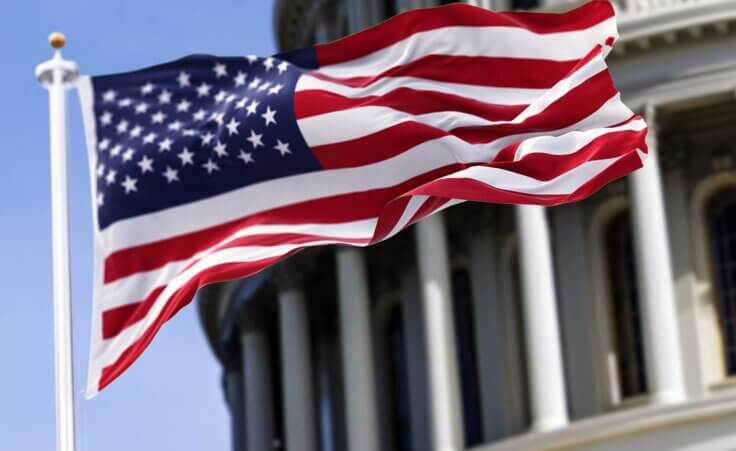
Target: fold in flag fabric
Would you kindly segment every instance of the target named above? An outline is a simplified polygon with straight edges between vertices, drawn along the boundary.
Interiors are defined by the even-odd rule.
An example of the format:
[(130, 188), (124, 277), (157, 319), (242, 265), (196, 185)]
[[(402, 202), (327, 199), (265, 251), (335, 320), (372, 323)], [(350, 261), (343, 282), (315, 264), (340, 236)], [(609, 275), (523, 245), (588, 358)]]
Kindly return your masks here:
[(584, 199), (608, 182), (641, 167), (645, 153), (646, 123), (623, 104), (603, 60), (618, 37), (614, 10), (608, 2), (595, 1), (563, 14), (518, 12), (498, 13), (462, 4), (411, 11), (338, 41), (271, 57), (223, 57), (196, 55), (134, 72), (80, 78), (79, 87), (87, 137), (94, 203), (96, 264), (91, 352), (87, 396), (94, 396), (126, 370), (147, 347), (159, 329), (205, 285), (249, 276), (304, 248), (335, 243), (364, 246), (384, 240), (425, 217), (462, 201), (552, 205)]

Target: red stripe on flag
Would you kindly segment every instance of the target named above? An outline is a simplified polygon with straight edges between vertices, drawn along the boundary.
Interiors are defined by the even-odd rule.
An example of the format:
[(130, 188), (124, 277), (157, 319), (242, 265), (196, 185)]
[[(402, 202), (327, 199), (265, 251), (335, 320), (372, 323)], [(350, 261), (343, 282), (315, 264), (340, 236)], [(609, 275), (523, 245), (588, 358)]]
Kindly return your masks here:
[(391, 91), (381, 96), (369, 96), (354, 98), (346, 97), (332, 92), (320, 90), (309, 90), (297, 92), (295, 96), (295, 115), (297, 119), (303, 119), (312, 116), (364, 106), (381, 106), (416, 115), (441, 111), (458, 111), (495, 121), (504, 121), (511, 120), (529, 106), (524, 104), (514, 105), (501, 105), (485, 103), (477, 100), (436, 91), (420, 90), (402, 87)]
[(583, 199), (590, 196), (606, 184), (612, 181), (625, 176), (642, 166), (641, 160), (635, 150), (627, 153), (606, 169), (590, 179), (573, 193), (562, 195), (538, 194), (531, 194), (515, 192), (499, 189), (471, 178), (460, 178), (440, 179), (426, 184), (412, 191), (409, 195), (427, 195), (436, 197), (460, 199), (488, 203), (513, 204), (527, 204), (547, 206), (553, 206)]
[[(238, 238), (226, 243), (208, 249), (205, 256), (213, 253), (231, 248), (249, 246), (262, 246), (301, 245), (304, 247), (311, 243), (318, 242), (328, 242), (355, 245), (364, 245), (370, 243), (371, 237), (355, 238), (332, 235), (301, 234), (297, 233), (280, 233), (278, 234), (266, 234), (246, 236)], [(201, 258), (190, 262), (181, 270), (183, 271), (196, 264), (201, 260)]]
[(618, 94), (608, 71), (603, 70), (583, 83), (570, 90), (562, 97), (553, 102), (541, 112), (528, 118), (522, 122), (495, 126), (461, 127), (453, 130), (452, 134), (470, 143), (488, 143), (503, 137), (533, 132), (551, 132), (569, 127), (577, 123), (596, 112), (608, 101)]
[[(634, 150), (630, 152), (569, 195), (531, 195), (500, 190), (471, 179), (443, 179), (428, 183), (417, 190), (387, 205), (387, 210), (394, 210), (394, 217), (400, 216), (411, 194), (423, 194), (434, 197), (424, 203), (413, 219), (419, 219), (440, 207), (450, 198), (460, 198), (485, 202), (551, 205), (577, 200), (588, 196), (610, 181), (626, 175), (641, 166), (641, 161)], [(254, 262), (220, 265), (203, 271), (191, 279), (173, 294), (160, 314), (138, 340), (128, 347), (114, 363), (104, 368), (98, 386), (100, 391), (132, 364), (150, 343), (153, 337), (163, 324), (185, 305), (189, 303), (198, 288), (207, 284), (250, 275), (286, 257), (282, 256)], [(127, 310), (128, 318), (121, 328), (119, 319), (111, 319), (116, 315), (123, 316), (125, 311), (119, 310), (108, 318), (112, 323), (105, 327), (108, 335), (116, 326), (119, 331), (126, 326), (132, 324), (131, 318), (143, 319), (159, 294), (152, 294), (143, 302)], [(395, 221), (384, 222), (388, 224)]]
[(429, 55), (406, 64), (395, 66), (376, 75), (345, 78), (333, 77), (318, 71), (308, 73), (313, 77), (351, 87), (367, 87), (387, 77), (412, 77), (435, 81), (501, 88), (543, 89), (551, 87), (570, 72), (577, 64), (579, 60), (559, 61), (518, 58), (471, 56)]
[[(113, 338), (126, 328), (134, 324), (145, 317), (155, 301), (165, 287), (157, 287), (143, 300), (104, 311), (102, 317), (102, 331), (103, 339)], [(273, 246), (293, 244), (304, 245), (316, 241), (331, 241), (359, 245), (368, 243), (371, 238), (348, 238), (302, 234), (267, 234), (262, 235), (256, 235), (239, 238), (220, 246), (207, 250), (209, 254), (225, 249), (243, 246)], [(191, 261), (186, 267), (179, 272), (184, 271), (198, 263), (201, 259)]]
[(380, 242), (391, 232), (400, 219), (410, 200), (410, 196), (403, 196), (386, 204), (382, 210), (377, 223), (373, 242)]
[(104, 280), (106, 284), (137, 273), (157, 269), (172, 261), (181, 261), (216, 245), (225, 238), (248, 226), (260, 224), (289, 224), (312, 223), (324, 224), (346, 222), (377, 217), (388, 201), (428, 181), (458, 169), (460, 165), (449, 165), (417, 176), (395, 186), (323, 198), (295, 204), (249, 216), (221, 225), (155, 242), (128, 248), (110, 254), (104, 261)]
[(410, 220), (407, 226), (413, 224), (430, 215), (434, 212), (439, 209), (447, 203), (450, 199), (444, 197), (430, 196), (415, 213)]
[(615, 13), (611, 4), (607, 1), (593, 1), (563, 14), (552, 14), (515, 12), (496, 13), (467, 5), (455, 4), (442, 7), (440, 12), (435, 8), (416, 10), (400, 14), (378, 25), (330, 43), (315, 46), (317, 52), (319, 65), (323, 67), (344, 62), (362, 57), (400, 41), (420, 32), (452, 26), (483, 27), (491, 26), (524, 28), (539, 34), (556, 33), (586, 29), (613, 17)]
[(313, 147), (312, 150), (322, 166), (327, 169), (354, 167), (374, 163), (397, 155), (417, 145), (430, 140), (449, 136), (449, 134), (440, 129), (425, 124), (414, 122), (403, 122), (367, 136), (352, 140), (338, 143)]
[(117, 335), (125, 328), (144, 318), (153, 304), (165, 287), (161, 286), (153, 289), (150, 294), (146, 296), (144, 300), (103, 311), (102, 314), (102, 335), (103, 339), (108, 339)]
[(575, 152), (562, 155), (539, 153), (530, 154), (517, 161), (500, 161), (496, 160), (488, 166), (511, 171), (543, 181), (551, 180), (588, 161), (595, 160), (600, 160), (618, 157), (632, 149), (643, 148), (645, 144), (646, 130), (639, 131), (622, 131), (609, 133), (595, 139)]
[(189, 280), (168, 299), (164, 308), (151, 324), (134, 343), (124, 350), (116, 361), (103, 368), (98, 383), (98, 390), (102, 390), (128, 368), (148, 346), (162, 325), (172, 317), (183, 307), (190, 303), (198, 289), (206, 285), (249, 276), (267, 267), (296, 252), (294, 252), (275, 258), (267, 259), (256, 262), (223, 264), (203, 271)]
[[(313, 147), (313, 151), (323, 166), (330, 169), (360, 166), (394, 156), (427, 141), (453, 135), (472, 144), (488, 143), (500, 138), (522, 133), (552, 131), (569, 127), (592, 114), (618, 93), (607, 71), (602, 71), (568, 92), (539, 113), (520, 122), (508, 124), (457, 128), (448, 132), (428, 125), (412, 121), (403, 122), (372, 134), (352, 140), (331, 144)], [(502, 154), (509, 155), (509, 151), (501, 150)]]

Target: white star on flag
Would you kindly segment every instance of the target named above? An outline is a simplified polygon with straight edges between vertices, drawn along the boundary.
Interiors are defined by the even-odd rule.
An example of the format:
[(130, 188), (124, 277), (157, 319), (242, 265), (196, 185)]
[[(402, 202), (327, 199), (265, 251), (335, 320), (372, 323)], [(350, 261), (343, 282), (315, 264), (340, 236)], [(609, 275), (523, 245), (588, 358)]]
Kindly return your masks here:
[(171, 183), (175, 181), (179, 181), (178, 174), (178, 170), (174, 169), (167, 165), (166, 169), (167, 170), (161, 174), (166, 178), (167, 182), (167, 183)]
[(186, 112), (190, 109), (191, 103), (185, 99), (183, 99), (178, 103), (176, 108), (178, 112)]
[(159, 95), (158, 99), (161, 104), (167, 104), (171, 102), (172, 94), (171, 92), (165, 89), (159, 94)]
[(216, 154), (220, 158), (227, 156), (228, 154), (226, 150), (227, 145), (218, 140), (216, 144), (213, 149)]
[(117, 93), (113, 90), (109, 90), (103, 93), (103, 101), (106, 102), (112, 102), (115, 100)]
[(228, 133), (230, 136), (239, 134), (238, 129), (240, 122), (236, 121), (235, 118), (231, 118), (231, 119), (226, 126), (228, 130)]
[(262, 141), (262, 134), (256, 134), (254, 130), (251, 130), (250, 136), (245, 139), (250, 142), (254, 149), (255, 149), (260, 146), (264, 146), (263, 142)]
[(177, 156), (180, 158), (182, 166), (190, 165), (193, 164), (193, 159), (194, 153), (190, 151), (185, 147)]
[(136, 188), (137, 180), (126, 175), (125, 180), (121, 183), (125, 191), (125, 194), (129, 194), (130, 192), (137, 191), (137, 186)]
[(186, 72), (182, 71), (177, 78), (177, 82), (179, 83), (179, 87), (186, 87), (190, 86), (190, 74)]
[(251, 103), (248, 107), (246, 116), (249, 116), (257, 113), (257, 108), (260, 104), (260, 102), (254, 100)]
[(202, 97), (209, 96), (210, 94), (210, 90), (212, 86), (204, 82), (203, 82), (196, 88), (198, 97)]
[(261, 115), (264, 118), (265, 122), (265, 126), (269, 126), (271, 124), (276, 124), (275, 116), (277, 112), (278, 111), (272, 110), (271, 110), (270, 106), (267, 106), (267, 111)]
[(173, 140), (167, 137), (159, 142), (158, 144), (159, 148), (159, 152), (168, 151), (172, 150), (171, 149), (171, 145), (173, 144)]
[(289, 148), (289, 143), (284, 143), (277, 139), (277, 144), (274, 148), (280, 152), (281, 156), (284, 156), (291, 153), (291, 151)]
[(245, 152), (245, 151), (241, 149), (239, 154), (238, 157), (239, 159), (243, 160), (244, 164), (254, 163), (254, 160), (251, 153)]
[(146, 144), (152, 144), (157, 136), (157, 134), (153, 132), (149, 132), (143, 139), (143, 143)]
[(240, 70), (234, 79), (235, 86), (238, 87), (244, 85), (246, 81), (247, 76), (248, 75), (242, 72)]
[(219, 170), (219, 166), (211, 159), (209, 159), (203, 166), (207, 171), (208, 175), (215, 171)]
[(142, 159), (137, 163), (140, 168), (142, 173), (144, 174), (148, 172), (153, 172), (153, 160), (149, 158), (150, 157), (144, 155)]
[(141, 94), (145, 96), (153, 92), (155, 86), (151, 83), (149, 82), (147, 83), (141, 87)]
[(221, 63), (217, 63), (213, 68), (214, 73), (215, 71), (216, 78), (226, 77), (227, 75), (227, 70), (226, 65)]

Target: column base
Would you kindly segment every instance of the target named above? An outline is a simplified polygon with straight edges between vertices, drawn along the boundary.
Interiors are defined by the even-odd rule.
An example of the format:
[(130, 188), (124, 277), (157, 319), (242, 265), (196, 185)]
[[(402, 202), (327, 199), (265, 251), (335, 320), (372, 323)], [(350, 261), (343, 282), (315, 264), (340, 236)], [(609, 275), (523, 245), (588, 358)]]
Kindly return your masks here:
[(567, 426), (569, 423), (567, 418), (550, 417), (548, 418), (544, 418), (536, 421), (532, 424), (531, 429), (532, 432), (545, 432), (563, 428)]
[(653, 393), (651, 396), (651, 403), (660, 405), (665, 404), (675, 404), (684, 402), (687, 400), (687, 396), (684, 392), (678, 391), (660, 391), (662, 392)]

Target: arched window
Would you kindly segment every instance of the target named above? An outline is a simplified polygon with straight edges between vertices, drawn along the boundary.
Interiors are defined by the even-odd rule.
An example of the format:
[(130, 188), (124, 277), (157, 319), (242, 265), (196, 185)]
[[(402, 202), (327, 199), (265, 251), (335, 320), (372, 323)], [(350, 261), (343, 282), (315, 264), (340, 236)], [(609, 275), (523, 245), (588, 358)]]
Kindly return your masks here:
[(736, 189), (725, 189), (714, 196), (707, 205), (707, 222), (709, 230), (715, 282), (715, 296), (717, 303), (720, 331), (722, 337), (724, 366), (727, 376), (736, 375)]
[(395, 0), (383, 0), (383, 9), (384, 17), (387, 18), (391, 17), (397, 14), (397, 5)]
[(412, 450), (411, 406), (409, 396), (409, 376), (407, 367), (408, 363), (406, 349), (405, 330), (401, 307), (397, 307), (392, 310), (389, 318), (388, 329), (389, 364), (390, 372), (391, 409), (393, 416), (393, 437), (395, 450)]
[(478, 357), (474, 339), (475, 335), (473, 316), (473, 303), (470, 274), (466, 268), (459, 268), (452, 271), (452, 286), (455, 323), (457, 352), (461, 383), (464, 427), (466, 447), (470, 447), (481, 443), (483, 439), (482, 435), (481, 400), (478, 377)]
[(526, 336), (520, 265), (517, 242), (514, 236), (508, 238), (500, 254), (498, 311), (501, 318), (502, 338), (502, 355), (499, 363), (503, 365), (504, 431), (503, 436), (511, 436), (527, 432), (531, 425), (531, 409), (529, 392), (526, 344)]
[(512, 0), (511, 5), (512, 5), (512, 9), (531, 9), (535, 8), (539, 6), (539, 0)]
[[(511, 432), (518, 433), (528, 429), (531, 424), (531, 409), (528, 388), (528, 374), (526, 344), (526, 337), (522, 293), (521, 272), (518, 249), (515, 245), (510, 260), (511, 290), (510, 297), (507, 302), (512, 321), (510, 325), (511, 329), (508, 338), (515, 343), (515, 350), (510, 357), (515, 360), (515, 369), (514, 373), (520, 386), (516, 391), (516, 405)], [(512, 381), (513, 386), (517, 383)]]
[(325, 308), (326, 302), (321, 302), (316, 304), (330, 313), (325, 312), (319, 317), (312, 320), (314, 326), (311, 331), (312, 335), (310, 342), (314, 365), (315, 389), (321, 451), (332, 451), (344, 449), (344, 434), (346, 426), (343, 421), (345, 414), (343, 408), (344, 404), (340, 360), (340, 349), (339, 334), (335, 320), (336, 313)]
[(630, 215), (627, 209), (617, 215), (609, 222), (604, 234), (605, 246), (608, 268), (608, 285), (610, 296), (610, 308), (612, 328), (612, 336), (616, 357), (616, 361), (621, 397), (625, 398), (641, 395), (647, 392), (647, 383), (645, 365), (643, 335), (641, 327), (641, 314), (636, 275), (636, 269)]

